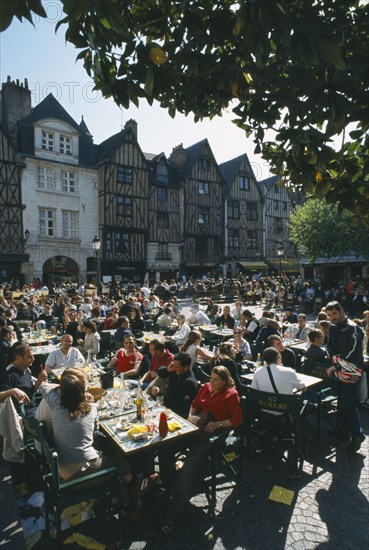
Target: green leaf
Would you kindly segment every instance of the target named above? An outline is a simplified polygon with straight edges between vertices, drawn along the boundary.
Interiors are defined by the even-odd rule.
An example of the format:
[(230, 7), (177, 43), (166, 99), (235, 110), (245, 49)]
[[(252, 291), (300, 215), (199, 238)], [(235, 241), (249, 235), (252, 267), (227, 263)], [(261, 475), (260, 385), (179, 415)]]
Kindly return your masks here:
[(108, 30), (112, 29), (112, 27), (107, 18), (105, 17), (104, 17), (100, 19), (100, 23)]
[(354, 130), (349, 133), (350, 137), (354, 140), (360, 139), (363, 136), (364, 132), (363, 130)]
[(146, 93), (148, 96), (152, 96), (154, 84), (154, 76), (155, 67), (152, 65), (150, 65), (147, 71), (144, 88)]
[(47, 18), (47, 14), (42, 4), (41, 0), (32, 0), (31, 7), (32, 11), (38, 15), (43, 18)]
[(338, 69), (342, 70), (346, 69), (346, 64), (343, 57), (341, 52), (334, 42), (331, 40), (322, 36), (320, 36), (315, 38), (316, 47), (320, 55), (325, 61), (334, 65)]
[(0, 32), (1, 32), (7, 29), (11, 23), (14, 15), (3, 7), (0, 10)]

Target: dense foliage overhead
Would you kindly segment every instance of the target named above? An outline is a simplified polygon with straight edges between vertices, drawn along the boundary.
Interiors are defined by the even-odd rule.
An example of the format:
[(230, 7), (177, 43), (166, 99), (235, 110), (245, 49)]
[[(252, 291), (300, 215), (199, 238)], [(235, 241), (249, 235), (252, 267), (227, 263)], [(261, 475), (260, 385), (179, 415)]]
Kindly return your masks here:
[[(66, 24), (66, 39), (80, 49), (78, 57), (102, 94), (126, 108), (144, 98), (151, 104), (155, 99), (174, 117), (176, 112), (194, 113), (196, 120), (221, 114), (225, 108), (232, 108), (234, 115), (234, 122), (256, 141), (255, 151), (270, 163), (272, 172), (280, 175), (282, 184), (299, 186), (312, 196), (325, 199), (369, 220), (369, 114), (368, 109), (369, 87), (369, 8), (367, 0), (245, 0), (237, 2), (230, 0), (61, 0), (66, 17), (56, 26)], [(0, 29), (6, 28), (11, 22), (13, 15), (30, 19), (32, 10), (42, 16), (41, 0), (2, 0)], [(275, 130), (274, 139), (266, 138), (266, 129)]]
[(325, 199), (310, 199), (302, 206), (298, 206), (291, 216), (289, 227), (291, 240), (302, 254), (312, 263), (319, 257), (329, 258), (350, 255), (369, 257), (369, 233), (366, 228), (358, 224), (353, 225), (350, 213), (346, 211), (339, 212), (337, 205), (328, 204)]

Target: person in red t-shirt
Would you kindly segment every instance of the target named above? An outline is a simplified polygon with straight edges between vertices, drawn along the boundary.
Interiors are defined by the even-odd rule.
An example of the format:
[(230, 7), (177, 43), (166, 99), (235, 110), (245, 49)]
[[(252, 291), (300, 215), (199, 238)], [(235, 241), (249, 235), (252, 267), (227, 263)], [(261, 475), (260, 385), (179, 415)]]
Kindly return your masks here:
[(137, 378), (138, 376), (141, 363), (143, 356), (135, 347), (135, 340), (133, 336), (126, 335), (123, 340), (123, 347), (118, 350), (114, 358), (108, 363), (108, 368), (115, 368), (117, 373), (124, 373), (126, 378)]
[(141, 382), (143, 384), (148, 384), (157, 377), (157, 370), (162, 366), (168, 366), (174, 360), (174, 355), (167, 350), (164, 343), (159, 341), (155, 342), (153, 352), (151, 357), (150, 368), (148, 372), (142, 377)]
[[(212, 368), (210, 382), (203, 385), (191, 405), (189, 420), (196, 415), (205, 421), (205, 427), (197, 435), (190, 446), (190, 450), (176, 480), (173, 490), (171, 503), (165, 515), (165, 521), (153, 535), (159, 537), (167, 536), (174, 528), (174, 523), (178, 521), (187, 503), (192, 495), (194, 485), (197, 475), (206, 462), (206, 458), (209, 454), (210, 448), (209, 436), (225, 428), (236, 428), (241, 426), (243, 419), (239, 394), (234, 386), (234, 382), (227, 368), (222, 365)], [(170, 467), (165, 461), (171, 458), (170, 452), (166, 450), (167, 456), (161, 455), (160, 468)]]

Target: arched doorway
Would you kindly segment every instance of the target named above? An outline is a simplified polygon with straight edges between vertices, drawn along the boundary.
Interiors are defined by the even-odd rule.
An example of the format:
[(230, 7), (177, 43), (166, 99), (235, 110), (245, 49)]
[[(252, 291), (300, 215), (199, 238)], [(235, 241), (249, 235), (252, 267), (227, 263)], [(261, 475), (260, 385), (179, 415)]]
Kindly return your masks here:
[(71, 282), (79, 283), (79, 265), (72, 259), (65, 256), (54, 256), (46, 261), (43, 266), (43, 283), (48, 286), (52, 283), (57, 283), (61, 284)]

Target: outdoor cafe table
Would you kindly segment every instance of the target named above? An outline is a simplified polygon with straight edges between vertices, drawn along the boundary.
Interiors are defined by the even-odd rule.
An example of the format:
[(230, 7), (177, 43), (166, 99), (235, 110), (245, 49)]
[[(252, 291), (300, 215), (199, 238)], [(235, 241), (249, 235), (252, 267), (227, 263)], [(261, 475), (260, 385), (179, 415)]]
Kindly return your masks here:
[(59, 339), (55, 334), (43, 335), (41, 335), (38, 337), (31, 335), (31, 337), (27, 337), (27, 336), (24, 332), (23, 334), (23, 338), (26, 343), (32, 347), (42, 345), (46, 345), (54, 343)]
[(56, 350), (59, 349), (60, 345), (58, 344), (54, 344), (50, 343), (46, 345), (38, 345), (32, 346), (32, 349), (33, 355), (47, 355)]
[(195, 329), (197, 329), (201, 331), (202, 332), (209, 333), (213, 336), (214, 335), (219, 337), (220, 338), (229, 337), (233, 335), (233, 329), (225, 328), (221, 329), (218, 325), (213, 324), (208, 325), (206, 324), (203, 324), (199, 325), (193, 325)]
[(233, 329), (226, 328), (222, 329), (217, 328), (219, 329), (211, 331), (212, 335), (218, 336), (221, 338), (231, 337), (233, 334)]
[(143, 336), (139, 338), (135, 339), (140, 342), (144, 345), (150, 343), (153, 339), (157, 339), (161, 341), (163, 341), (164, 334), (164, 330), (163, 329), (160, 333), (148, 332), (144, 332)]
[(283, 343), (285, 347), (288, 347), (297, 352), (304, 354), (307, 350), (309, 344), (305, 341), (289, 339), (283, 339)]
[(169, 426), (173, 422), (180, 424), (180, 428), (173, 431), (169, 431), (166, 437), (160, 437), (158, 430), (158, 425), (160, 413), (164, 408), (155, 405), (150, 410), (150, 414), (153, 416), (155, 429), (152, 435), (146, 434), (142, 437), (135, 439), (128, 434), (128, 428), (136, 426), (140, 424), (136, 418), (136, 412), (128, 412), (122, 415), (100, 421), (100, 427), (105, 434), (110, 437), (117, 446), (126, 454), (132, 454), (140, 451), (153, 450), (175, 440), (178, 441), (193, 434), (198, 431), (198, 428), (172, 411), (165, 410), (169, 413), (168, 422)]

